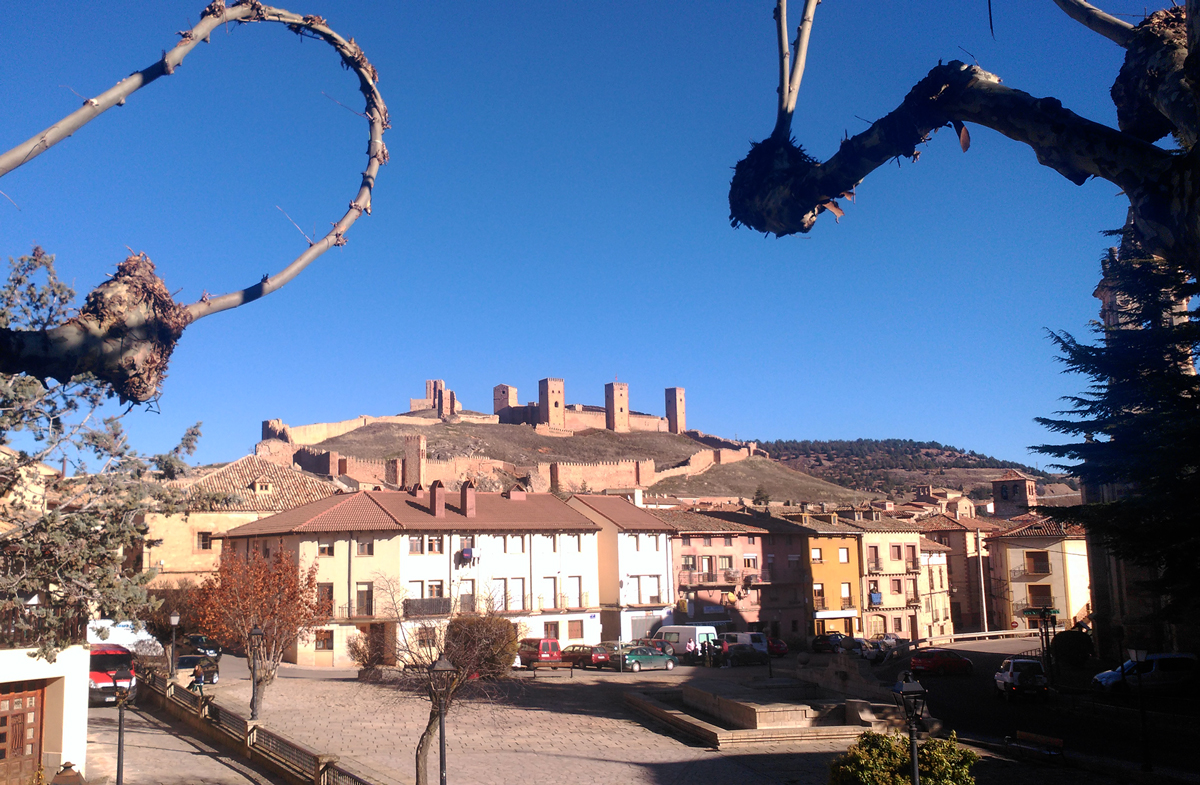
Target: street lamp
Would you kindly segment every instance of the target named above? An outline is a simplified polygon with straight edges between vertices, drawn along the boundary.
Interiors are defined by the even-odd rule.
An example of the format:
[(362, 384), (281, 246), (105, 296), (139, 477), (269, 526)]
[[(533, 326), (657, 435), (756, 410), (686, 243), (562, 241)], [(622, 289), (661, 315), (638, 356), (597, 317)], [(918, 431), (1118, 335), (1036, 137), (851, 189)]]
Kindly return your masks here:
[(893, 697), (896, 704), (904, 713), (909, 728), (912, 785), (919, 785), (919, 775), (917, 741), (917, 729), (925, 707), (927, 693), (920, 683), (913, 680), (911, 672), (905, 671), (900, 674), (901, 681), (897, 682), (893, 688)]
[(438, 704), (439, 713), (440, 755), (440, 785), (446, 785), (447, 780), (445, 734), (445, 724), (446, 702), (457, 673), (456, 668), (445, 658), (444, 654), (440, 654), (438, 659), (429, 669), (431, 689)]
[(123, 785), (123, 751), (124, 717), (125, 708), (134, 676), (128, 667), (123, 667), (114, 673), (113, 679), (118, 710), (118, 742), (116, 770), (116, 785)]
[(173, 611), (170, 616), (170, 623), (172, 627), (171, 654), (171, 659), (169, 665), (169, 673), (172, 680), (175, 676), (176, 662), (176, 629), (180, 620), (180, 615), (178, 611)]
[(249, 633), (250, 647), (250, 659), (252, 686), (251, 719), (258, 719), (258, 687), (257, 672), (259, 652), (264, 634), (262, 628), (256, 624)]
[(1137, 686), (1140, 720), (1140, 729), (1142, 752), (1142, 762), (1141, 769), (1148, 772), (1152, 770), (1149, 746), (1149, 739), (1146, 726), (1146, 716), (1144, 704), (1144, 695), (1142, 687), (1142, 676), (1143, 664), (1147, 659), (1148, 651), (1144, 649), (1137, 649), (1131, 648), (1127, 650), (1130, 660), (1135, 663), (1134, 668), (1137, 675)]

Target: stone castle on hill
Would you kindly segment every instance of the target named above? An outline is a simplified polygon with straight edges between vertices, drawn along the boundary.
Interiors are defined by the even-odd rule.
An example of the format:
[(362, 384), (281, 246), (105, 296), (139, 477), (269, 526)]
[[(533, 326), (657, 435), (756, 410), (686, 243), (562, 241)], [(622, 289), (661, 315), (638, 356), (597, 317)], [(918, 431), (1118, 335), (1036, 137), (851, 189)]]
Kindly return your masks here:
[[(503, 384), (493, 387), (493, 414), (467, 411), (443, 380), (426, 380), (425, 398), (411, 398), (409, 413), (376, 417), (365, 415), (347, 421), (291, 426), (278, 419), (264, 421), (255, 455), (278, 464), (347, 480), (362, 487), (411, 488), (438, 480), (451, 489), (468, 479), (482, 489), (500, 489), (520, 480), (532, 491), (629, 488), (647, 488), (669, 477), (699, 475), (713, 466), (741, 461), (755, 454), (756, 444), (728, 441), (686, 429), (685, 388), (675, 387), (665, 389), (665, 417), (630, 410), (628, 383), (606, 383), (604, 407), (566, 403), (564, 379), (550, 377), (539, 381), (539, 401), (519, 405), (516, 387)], [(543, 436), (567, 437), (592, 428), (620, 433), (655, 432), (685, 435), (696, 441), (697, 451), (682, 463), (659, 469), (653, 459), (590, 463), (540, 462), (525, 466), (477, 455), (432, 459), (427, 456), (427, 436), (422, 433), (405, 434), (402, 456), (384, 460), (364, 459), (315, 446), (376, 422), (428, 428), (443, 422), (527, 425)]]

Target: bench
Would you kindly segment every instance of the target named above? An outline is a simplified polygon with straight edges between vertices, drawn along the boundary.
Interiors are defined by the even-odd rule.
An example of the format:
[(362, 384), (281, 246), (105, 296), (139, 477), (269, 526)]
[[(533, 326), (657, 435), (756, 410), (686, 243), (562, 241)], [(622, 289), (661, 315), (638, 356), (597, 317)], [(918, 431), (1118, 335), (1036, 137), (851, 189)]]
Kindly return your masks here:
[(539, 670), (546, 669), (554, 670), (563, 669), (569, 669), (571, 678), (573, 678), (574, 662), (558, 661), (535, 661), (530, 664), (529, 668), (535, 679)]
[(1015, 736), (1005, 736), (1004, 744), (1006, 753), (1013, 752), (1024, 754), (1033, 754), (1053, 760), (1062, 760), (1064, 741), (1061, 739), (1017, 730)]

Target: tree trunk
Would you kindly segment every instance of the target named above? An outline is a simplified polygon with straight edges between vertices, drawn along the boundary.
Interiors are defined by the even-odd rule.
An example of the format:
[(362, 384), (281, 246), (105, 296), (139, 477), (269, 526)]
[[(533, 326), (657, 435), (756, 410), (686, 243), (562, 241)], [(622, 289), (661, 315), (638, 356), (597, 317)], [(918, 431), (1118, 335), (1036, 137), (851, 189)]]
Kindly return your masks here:
[(250, 720), (256, 720), (260, 719), (260, 715), (263, 702), (266, 685), (262, 682), (258, 682), (255, 686), (252, 696), (250, 709), (251, 713)]
[(416, 773), (415, 780), (417, 785), (428, 785), (428, 753), (439, 726), (439, 719), (438, 706), (435, 700), (431, 705), (428, 723), (420, 738), (416, 751)]

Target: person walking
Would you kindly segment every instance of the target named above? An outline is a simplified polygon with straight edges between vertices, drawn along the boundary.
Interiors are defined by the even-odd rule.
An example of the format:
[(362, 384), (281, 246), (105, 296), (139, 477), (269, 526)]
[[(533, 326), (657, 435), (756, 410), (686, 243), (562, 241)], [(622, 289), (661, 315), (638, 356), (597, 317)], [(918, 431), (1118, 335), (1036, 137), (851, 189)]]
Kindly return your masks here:
[(202, 663), (198, 662), (193, 671), (193, 681), (189, 688), (195, 687), (201, 697), (203, 697), (203, 689), (205, 677), (205, 670)]

